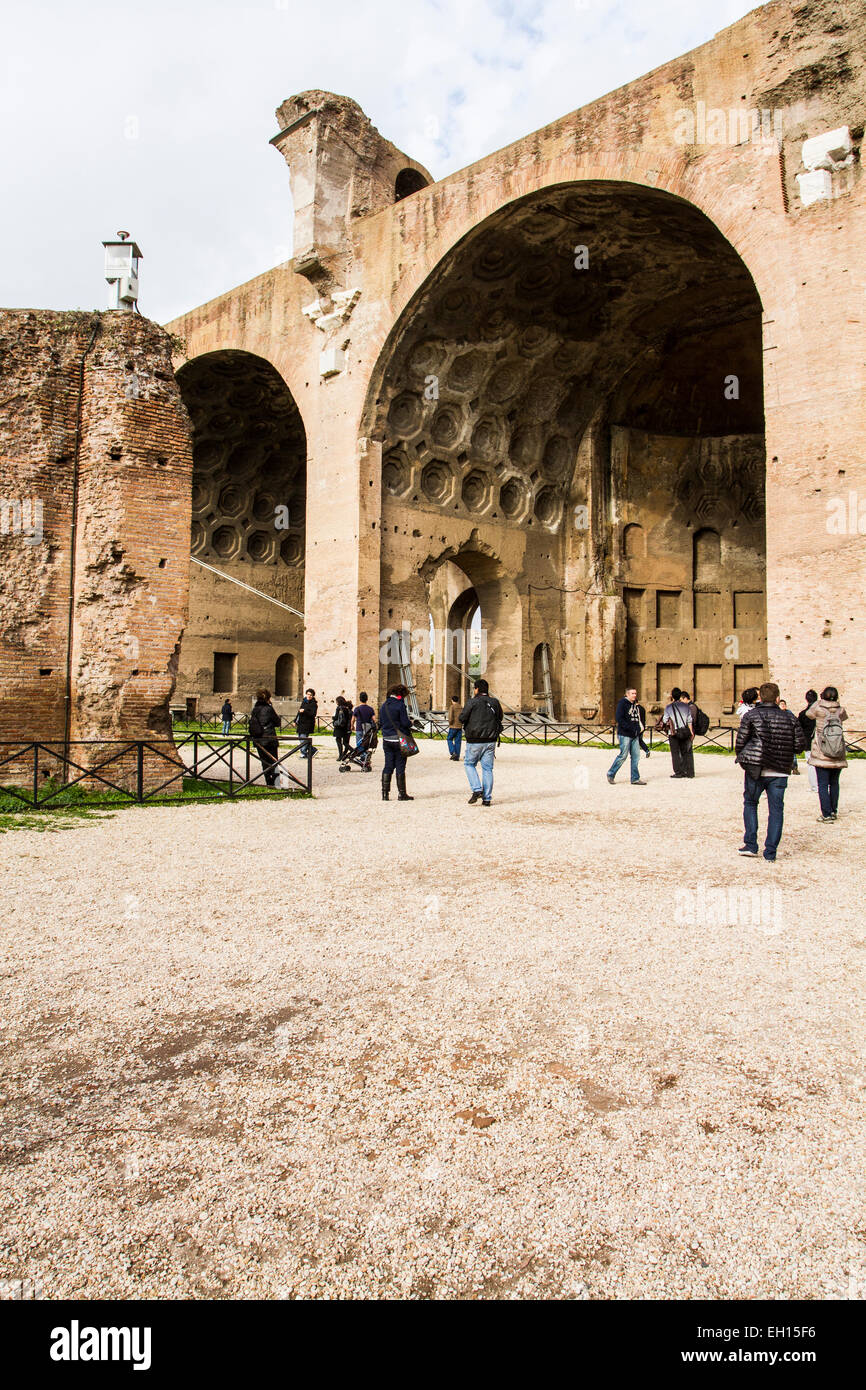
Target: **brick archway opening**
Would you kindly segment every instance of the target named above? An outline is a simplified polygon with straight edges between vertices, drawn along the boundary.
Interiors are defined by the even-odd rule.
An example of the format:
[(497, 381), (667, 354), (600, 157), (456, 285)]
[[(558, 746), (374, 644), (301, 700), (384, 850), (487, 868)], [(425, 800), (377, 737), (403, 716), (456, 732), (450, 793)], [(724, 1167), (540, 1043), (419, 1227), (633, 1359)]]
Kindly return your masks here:
[[(628, 183), (585, 182), (544, 189), (503, 207), (468, 234), (437, 266), (401, 316), (384, 349), (374, 377), (362, 432), (382, 441), (382, 608), (408, 610), (422, 599), (414, 577), (434, 543), (455, 552), (480, 538), (529, 597), (525, 637), (513, 654), (517, 707), (530, 706), (534, 692), (533, 652), (546, 643), (557, 669), (557, 701), (566, 718), (589, 706), (608, 713), (626, 679), (651, 706), (671, 682), (702, 688), (708, 713), (720, 715), (734, 703), (737, 665), (765, 664), (764, 425), (760, 302), (752, 276), (736, 250), (700, 209), (669, 193)], [(694, 536), (707, 529), (718, 533), (720, 560), (710, 579), (696, 573)]]
[(288, 674), (303, 669), (303, 622), (288, 609), (303, 611), (305, 540), (306, 433), (294, 398), (277, 370), (267, 361), (244, 351), (228, 350), (205, 354), (186, 363), (176, 377), (193, 425), (193, 471), (189, 621), (180, 647), (178, 699), (198, 696), (198, 710), (209, 714), (229, 694), (240, 711), (249, 707), (259, 686), (275, 692), (277, 708), (288, 714), (297, 704), (297, 678)]

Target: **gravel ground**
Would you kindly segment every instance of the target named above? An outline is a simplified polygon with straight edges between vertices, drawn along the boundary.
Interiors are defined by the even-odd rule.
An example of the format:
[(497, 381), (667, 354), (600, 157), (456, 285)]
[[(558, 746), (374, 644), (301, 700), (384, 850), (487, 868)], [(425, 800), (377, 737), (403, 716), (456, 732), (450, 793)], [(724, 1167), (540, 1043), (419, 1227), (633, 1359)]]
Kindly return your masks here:
[(32, 1279), (45, 1298), (862, 1298), (866, 1293), (863, 1014), (866, 764), (843, 773), (841, 821), (823, 827), (805, 776), (789, 781), (786, 830), (777, 864), (739, 860), (741, 775), (729, 757), (697, 756), (697, 780), (674, 789), (663, 751), (642, 763), (648, 786), (606, 785), (607, 751), (520, 747), (501, 750), (493, 808), (468, 807), (465, 773), (435, 742), (409, 765), (413, 804), (381, 803), (377, 775), (337, 775), (331, 740), (321, 740), (314, 801), (131, 810), (50, 833), (20, 831), (0, 836), (3, 939), (1, 1278)]

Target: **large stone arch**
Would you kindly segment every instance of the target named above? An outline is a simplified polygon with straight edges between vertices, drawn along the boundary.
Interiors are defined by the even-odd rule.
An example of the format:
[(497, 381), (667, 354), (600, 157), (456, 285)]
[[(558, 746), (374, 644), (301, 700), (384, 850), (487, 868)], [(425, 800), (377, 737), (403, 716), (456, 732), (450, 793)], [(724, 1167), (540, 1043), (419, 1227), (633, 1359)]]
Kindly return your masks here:
[[(433, 546), (455, 552), (481, 542), (523, 596), (523, 636), (513, 655), (517, 674), (498, 672), (517, 708), (533, 706), (532, 654), (540, 642), (549, 646), (564, 714), (578, 718), (589, 707), (608, 711), (627, 678), (654, 704), (673, 669), (688, 687), (700, 682), (712, 714), (733, 704), (736, 662), (764, 663), (764, 439), (761, 304), (753, 278), (737, 251), (701, 209), (662, 189), (609, 179), (550, 186), (506, 203), (464, 235), (420, 285), (392, 330), (371, 376), (360, 435), (381, 447), (381, 624), (387, 628), (397, 608), (421, 622), (418, 577)], [(721, 532), (727, 567), (717, 602), (696, 590), (692, 561), (694, 532), (711, 525)], [(629, 526), (641, 526), (648, 548), (642, 561), (624, 552), (623, 535)], [(749, 625), (735, 634), (738, 593)]]
[[(540, 161), (525, 149), (501, 178), (467, 186), (461, 174), (450, 176), (401, 210), (400, 240), (413, 251), (401, 259), (401, 273), (389, 292), (390, 324), (395, 326), (416, 295), (444, 260), (491, 218), (536, 197), (566, 186), (603, 185), (632, 188), (671, 197), (702, 214), (743, 261), (768, 312), (775, 312), (780, 291), (777, 254), (755, 212), (756, 199), (771, 205), (777, 201), (776, 171), (764, 148), (755, 146), (743, 154), (744, 174), (741, 196), (732, 199), (730, 186), (711, 161), (694, 162), (684, 158), (682, 147), (673, 146), (669, 152), (645, 151), (611, 141), (610, 148), (594, 151), (591, 157), (568, 154)], [(386, 327), (380, 338), (380, 354), (394, 331)], [(436, 197), (435, 216), (426, 199)]]
[(197, 697), (200, 712), (213, 712), (228, 693), (238, 708), (247, 709), (258, 686), (275, 689), (278, 663), (290, 654), (299, 670), (303, 661), (303, 621), (287, 609), (304, 610), (306, 433), (295, 399), (274, 364), (256, 354), (236, 348), (208, 352), (185, 362), (176, 377), (193, 426), (193, 472), (189, 622), (181, 645), (177, 698)]

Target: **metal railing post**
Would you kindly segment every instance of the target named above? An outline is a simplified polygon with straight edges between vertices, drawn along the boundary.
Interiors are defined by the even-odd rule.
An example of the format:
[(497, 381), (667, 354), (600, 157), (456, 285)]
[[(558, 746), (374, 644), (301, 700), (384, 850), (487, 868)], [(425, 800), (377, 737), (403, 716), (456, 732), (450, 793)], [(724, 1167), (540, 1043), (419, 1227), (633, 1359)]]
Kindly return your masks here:
[(38, 800), (38, 760), (39, 744), (35, 743), (33, 749), (34, 753), (33, 770), (33, 803), (35, 807)]
[(308, 794), (312, 794), (312, 773), (313, 757), (309, 755), (306, 760), (307, 764), (307, 790)]
[(250, 740), (249, 735), (246, 735), (244, 740), (245, 744), (245, 779), (248, 784), (250, 780)]
[(136, 744), (137, 755), (136, 801), (140, 803), (143, 803), (144, 777), (144, 744), (142, 740), (138, 740)]
[(193, 775), (197, 780), (198, 774), (197, 764), (198, 762), (198, 732), (194, 730), (193, 737)]
[(228, 749), (229, 765), (229, 797), (233, 796), (233, 745), (230, 740), (227, 745)]

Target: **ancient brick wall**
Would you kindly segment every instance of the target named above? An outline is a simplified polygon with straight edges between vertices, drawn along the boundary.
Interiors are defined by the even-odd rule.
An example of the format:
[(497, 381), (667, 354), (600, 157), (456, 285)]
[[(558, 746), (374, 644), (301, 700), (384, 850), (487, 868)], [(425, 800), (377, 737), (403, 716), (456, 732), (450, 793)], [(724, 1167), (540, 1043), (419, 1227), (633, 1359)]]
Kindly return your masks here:
[[(553, 669), (568, 708), (597, 704), (609, 714), (627, 667), (641, 667), (656, 689), (677, 666), (720, 689), (722, 707), (764, 659), (758, 612), (766, 543), (766, 667), (793, 701), (809, 684), (838, 683), (859, 723), (866, 708), (862, 583), (866, 504), (866, 372), (863, 349), (866, 201), (861, 147), (866, 119), (866, 8), (860, 0), (773, 0), (682, 57), (393, 205), (364, 208), (349, 196), (375, 155), (337, 166), (340, 199), (324, 155), (334, 102), (312, 92), (307, 113), (285, 111), (276, 144), (304, 183), (294, 264), (278, 267), (175, 322), (192, 358), (221, 349), (251, 351), (275, 365), (297, 400), (308, 442), (304, 675), (325, 697), (388, 677), (379, 660), (379, 629), (394, 617), (426, 624), (425, 568), (469, 545), (473, 531), (519, 584), (523, 619), (521, 674), (508, 677), (511, 699), (533, 686), (533, 650), (561, 626), (567, 638)], [(579, 349), (573, 365), (581, 417), (571, 430), (549, 422), (579, 456), (593, 432), (591, 529), (561, 557), (550, 488), (566, 491), (547, 437), (536, 441), (516, 483), (510, 475), (516, 444), (486, 427), (491, 404), (512, 413), (500, 370), (527, 356), (533, 342), (506, 327), (492, 352), (502, 350), (452, 438), (447, 396), (424, 398), (425, 377), (439, 375), (424, 353), (465, 338), (464, 352), (497, 341), (497, 304), (478, 302), (483, 285), (547, 314), (543, 222), (554, 207), (602, 270), (595, 315), (561, 314), (560, 342), (572, 335)], [(619, 564), (628, 524), (657, 524), (646, 504), (604, 493), (606, 438), (617, 427), (698, 441), (764, 437), (765, 478), (722, 478), (721, 493), (742, 494), (739, 518), (701, 519), (710, 504), (694, 496), (696, 526), (718, 531), (729, 574), (689, 585), (687, 549), (668, 585), (694, 613), (688, 643), (657, 606), (663, 575), (637, 577)], [(849, 143), (830, 167), (811, 170), (804, 151), (816, 139), (840, 130)], [(497, 232), (501, 263), (465, 255), (480, 230)], [(517, 232), (528, 243), (512, 289), (506, 285), (509, 246)], [(728, 373), (739, 379), (741, 409), (716, 410)], [(695, 466), (718, 491), (714, 459), (698, 451)], [(703, 216), (717, 237), (702, 242), (686, 212)], [(560, 619), (547, 597), (536, 606), (536, 589), (564, 592)], [(663, 459), (657, 490), (684, 482)], [(671, 233), (663, 243), (649, 217), (655, 207)], [(763, 495), (765, 531), (759, 536), (756, 504)], [(593, 382), (598, 400), (579, 399), (586, 381)], [(465, 279), (443, 284), (454, 252), (451, 264)], [(726, 655), (732, 635), (746, 655)], [(533, 266), (528, 260), (533, 239), (542, 247)], [(539, 379), (532, 411), (544, 405)], [(590, 427), (583, 406), (599, 406)], [(591, 500), (571, 490), (569, 504)]]
[(139, 316), (115, 311), (99, 314), (9, 310), (0, 312), (0, 497), (6, 499), (0, 552), (0, 737), (48, 740), (170, 736), (168, 708), (187, 608), (192, 460), (189, 423), (171, 367), (171, 340), (161, 328)]

